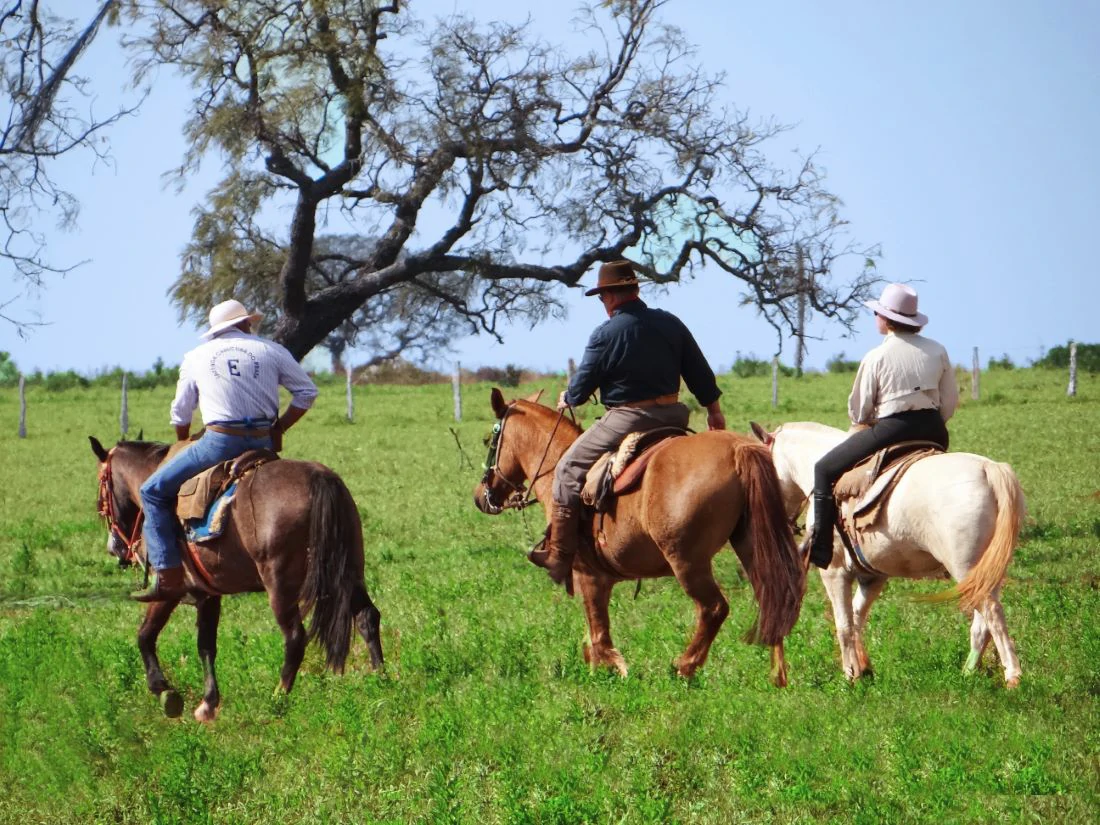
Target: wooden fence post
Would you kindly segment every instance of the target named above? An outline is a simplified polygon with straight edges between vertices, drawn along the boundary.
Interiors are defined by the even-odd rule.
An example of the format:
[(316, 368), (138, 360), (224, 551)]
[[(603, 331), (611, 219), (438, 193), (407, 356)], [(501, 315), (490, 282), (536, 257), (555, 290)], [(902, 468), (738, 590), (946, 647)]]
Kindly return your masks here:
[(973, 348), (971, 398), (978, 401), (980, 394), (980, 373), (979, 350), (977, 346)]
[(575, 372), (576, 368), (575, 362), (573, 358), (569, 358), (567, 364), (567, 386), (570, 382)]
[(1069, 384), (1067, 390), (1067, 396), (1075, 398), (1077, 385), (1077, 343), (1071, 340), (1069, 348)]
[(20, 373), (19, 383), (20, 412), (18, 434), (18, 438), (26, 438), (26, 410), (25, 387), (25, 377)]
[(125, 439), (128, 433), (129, 424), (128, 415), (128, 386), (127, 373), (123, 372), (122, 378), (121, 393), (120, 426), (120, 438)]
[(778, 407), (778, 384), (779, 362), (778, 356), (774, 356), (772, 362), (772, 405), (773, 409)]
[(460, 422), (462, 417), (461, 384), (461, 371), (460, 362), (455, 361), (454, 370), (452, 380), (454, 407), (454, 418), (456, 422)]
[(348, 422), (353, 422), (354, 418), (354, 408), (352, 390), (352, 369), (348, 366), (345, 367), (346, 379), (346, 413)]

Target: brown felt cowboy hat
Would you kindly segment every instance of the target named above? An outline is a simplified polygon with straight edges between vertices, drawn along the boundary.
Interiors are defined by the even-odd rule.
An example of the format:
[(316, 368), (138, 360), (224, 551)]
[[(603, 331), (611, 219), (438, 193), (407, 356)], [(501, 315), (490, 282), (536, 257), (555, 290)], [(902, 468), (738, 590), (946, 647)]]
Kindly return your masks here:
[(602, 264), (598, 272), (597, 285), (585, 291), (585, 296), (592, 296), (609, 289), (640, 285), (631, 262), (627, 260), (618, 260)]

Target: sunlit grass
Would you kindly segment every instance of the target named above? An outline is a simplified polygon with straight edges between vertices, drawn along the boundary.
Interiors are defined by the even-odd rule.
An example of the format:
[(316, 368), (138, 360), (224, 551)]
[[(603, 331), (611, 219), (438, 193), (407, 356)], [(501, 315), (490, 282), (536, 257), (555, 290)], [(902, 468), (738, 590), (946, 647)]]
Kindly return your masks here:
[[(225, 600), (217, 658), (225, 707), (213, 727), (164, 718), (146, 689), (134, 637), (141, 610), (124, 598), (138, 574), (120, 571), (105, 552), (105, 532), (95, 514), (95, 462), (85, 436), (112, 442), (118, 429), (118, 395), (104, 390), (32, 391), (28, 398), (28, 439), (16, 439), (17, 400), (11, 391), (0, 396), (0, 466), (8, 472), (0, 502), (0, 775), (5, 789), (0, 822), (483, 822), (1091, 821), (1098, 806), (1100, 644), (1100, 381), (1081, 379), (1077, 399), (1066, 399), (1064, 375), (1026, 369), (983, 374), (981, 402), (967, 399), (951, 427), (954, 447), (1012, 463), (1028, 495), (1029, 520), (1002, 599), (1024, 670), (1022, 687), (1010, 693), (992, 659), (972, 678), (960, 673), (968, 649), (966, 619), (950, 607), (929, 607), (908, 598), (939, 585), (895, 580), (875, 608), (866, 637), (876, 676), (853, 686), (843, 681), (821, 582), (812, 578), (801, 619), (787, 643), (792, 685), (782, 692), (769, 686), (767, 651), (740, 644), (737, 631), (750, 621), (750, 594), (730, 553), (716, 560), (732, 613), (699, 677), (686, 684), (670, 672), (693, 624), (692, 605), (672, 579), (619, 588), (612, 603), (612, 631), (632, 670), (627, 679), (589, 671), (581, 657), (583, 612), (522, 557), (540, 527), (540, 510), (489, 518), (473, 510), (471, 492), (480, 470), (468, 466), (449, 428), (477, 468), (490, 422), (487, 386), (466, 386), (463, 422), (453, 422), (450, 387), (358, 387), (355, 424), (345, 421), (343, 387), (324, 389), (318, 407), (287, 438), (287, 455), (324, 461), (345, 477), (363, 515), (368, 585), (383, 614), (386, 674), (370, 674), (360, 641), (342, 678), (322, 672), (320, 655), (311, 650), (290, 698), (274, 697), (283, 641), (262, 595)], [(778, 410), (772, 410), (770, 380), (722, 378), (730, 426), (810, 419), (842, 426), (849, 376), (813, 376), (782, 382)], [(182, 608), (161, 637), (161, 662), (192, 710), (203, 690), (191, 608)], [(130, 393), (130, 428), (167, 440), (170, 390)]]

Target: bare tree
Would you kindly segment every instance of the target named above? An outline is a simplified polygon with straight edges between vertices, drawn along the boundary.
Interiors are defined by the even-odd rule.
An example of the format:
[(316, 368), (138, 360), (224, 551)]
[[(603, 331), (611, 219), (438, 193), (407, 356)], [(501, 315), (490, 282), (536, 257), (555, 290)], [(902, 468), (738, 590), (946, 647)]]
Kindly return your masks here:
[[(174, 294), (184, 313), (202, 313), (218, 284), (242, 284), (242, 249), (268, 250), (279, 269), (266, 275), (280, 312), (273, 334), (299, 357), (399, 285), (435, 299), (478, 329), (496, 335), (500, 320), (557, 311), (561, 285), (573, 287), (593, 264), (629, 255), (653, 280), (672, 283), (706, 264), (743, 281), (746, 299), (781, 332), (793, 332), (805, 281), (794, 277), (799, 247), (814, 288), (805, 298), (814, 310), (847, 324), (873, 281), (873, 271), (861, 265), (876, 254), (845, 243), (844, 222), (811, 157), (789, 171), (769, 164), (762, 149), (784, 127), (756, 122), (719, 102), (723, 79), (702, 73), (680, 31), (656, 19), (665, 0), (616, 0), (584, 8), (575, 22), (588, 50), (575, 54), (538, 38), (527, 24), (479, 23), (461, 14), (428, 22), (418, 19), (400, 2), (246, 0), (232, 4), (207, 0), (163, 0), (150, 8), (133, 7), (135, 55), (141, 72), (166, 64), (178, 68), (197, 89), (186, 128), (192, 147), (178, 170), (184, 176), (215, 149), (226, 162), (227, 174), (199, 211), (192, 248)], [(367, 250), (340, 258), (342, 277), (331, 282), (309, 275), (320, 259), (314, 239), (326, 219), (347, 221), (361, 235), (377, 239)], [(279, 203), (290, 205), (289, 223), (276, 235), (261, 228)], [(853, 255), (854, 272), (838, 280), (839, 262)]]
[[(102, 117), (96, 114), (86, 78), (76, 73), (77, 64), (104, 24), (118, 15), (118, 3), (112, 0), (100, 3), (93, 16), (84, 25), (53, 15), (40, 0), (8, 0), (0, 6), (0, 79), (7, 102), (0, 128), (0, 260), (9, 267), (19, 284), (18, 292), (42, 287), (45, 276), (70, 272), (76, 265), (50, 262), (45, 255), (46, 238), (40, 229), (43, 215), (54, 215), (62, 227), (73, 225), (80, 204), (50, 176), (51, 163), (61, 156), (87, 150), (97, 161), (107, 158), (101, 132), (133, 109), (124, 108)], [(0, 301), (0, 320), (14, 325), (22, 335), (33, 323), (3, 314), (19, 294)]]

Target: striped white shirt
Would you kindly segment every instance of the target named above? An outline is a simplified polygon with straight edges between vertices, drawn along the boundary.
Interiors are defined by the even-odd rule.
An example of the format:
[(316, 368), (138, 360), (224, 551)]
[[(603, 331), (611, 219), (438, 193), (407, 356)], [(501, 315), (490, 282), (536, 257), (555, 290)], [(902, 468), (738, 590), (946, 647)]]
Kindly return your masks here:
[(284, 347), (272, 341), (232, 328), (186, 353), (180, 368), (176, 395), (171, 407), (171, 424), (189, 426), (197, 405), (205, 423), (240, 422), (247, 419), (273, 422), (279, 417), (279, 386), (285, 387), (292, 394), (291, 405), (303, 409), (311, 408), (318, 392), (316, 386), (301, 366)]

